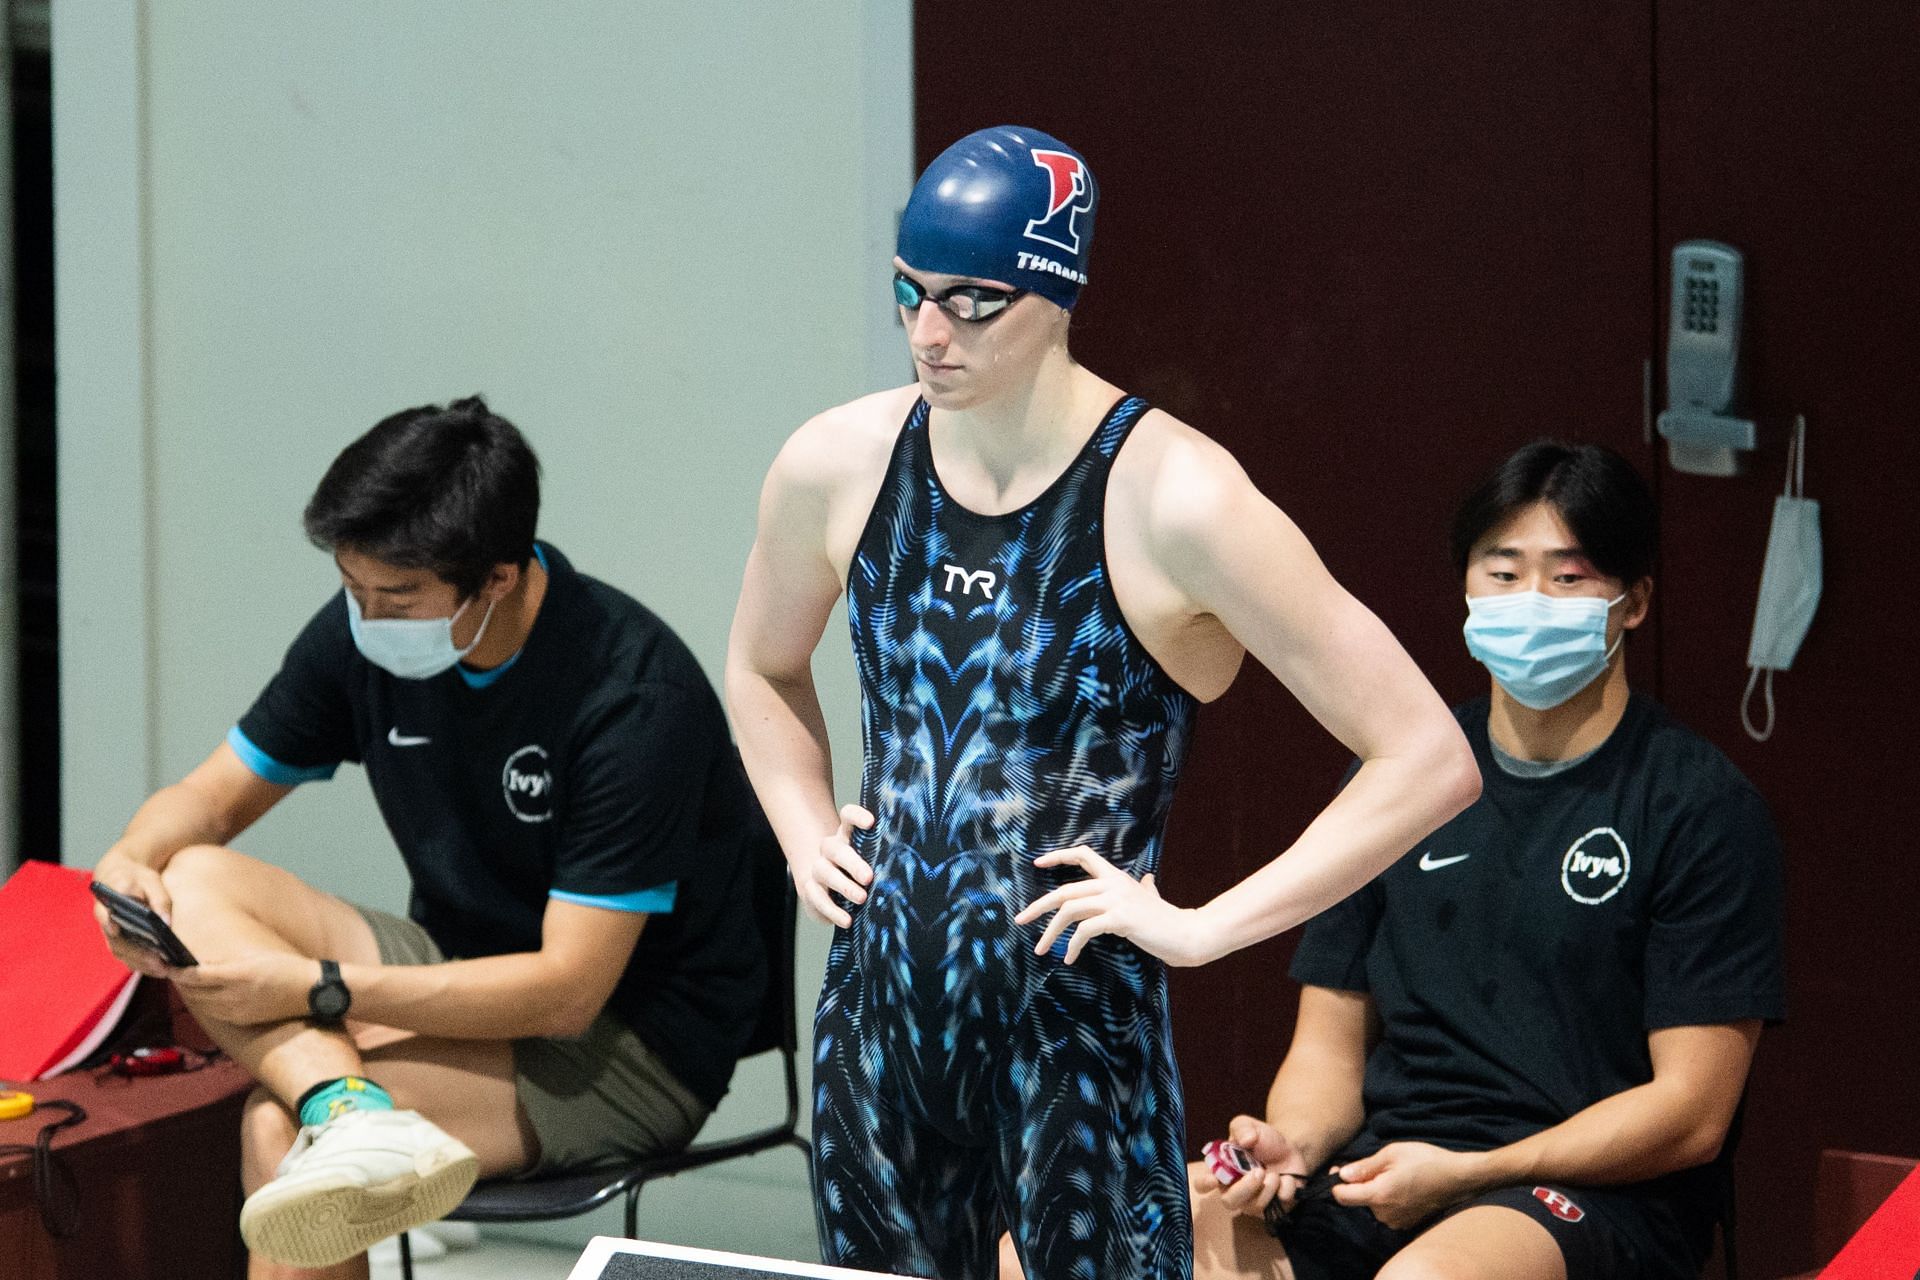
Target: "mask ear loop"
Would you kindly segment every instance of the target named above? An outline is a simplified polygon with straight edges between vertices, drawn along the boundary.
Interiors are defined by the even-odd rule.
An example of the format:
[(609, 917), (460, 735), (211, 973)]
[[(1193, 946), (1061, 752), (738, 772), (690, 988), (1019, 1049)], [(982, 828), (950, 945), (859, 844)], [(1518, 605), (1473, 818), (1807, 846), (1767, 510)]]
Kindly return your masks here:
[[(498, 598), (490, 601), (480, 626), (472, 642), (463, 649), (458, 650), (458, 659), (463, 659), (477, 648), (484, 637), (494, 609), (498, 602)], [(471, 599), (464, 603), (449, 622), (455, 621), (470, 603)]]
[[(1741, 720), (1746, 731), (1755, 741), (1764, 742), (1769, 739), (1773, 731), (1775, 719), (1775, 707), (1773, 693), (1773, 670), (1769, 668), (1752, 667), (1741, 704)], [(1761, 684), (1763, 689), (1765, 712), (1765, 729), (1757, 729), (1750, 716), (1751, 702), (1756, 684)], [(1765, 679), (1761, 682), (1763, 671)]]
[[(1742, 699), (1741, 716), (1744, 729), (1754, 741), (1765, 742), (1771, 737), (1775, 724), (1775, 706), (1773, 692), (1774, 669), (1770, 668), (1752, 667)], [(1796, 415), (1795, 430), (1790, 438), (1787, 473), (1783, 487), (1783, 497), (1803, 499), (1805, 491), (1804, 479), (1806, 422), (1804, 415)], [(1757, 684), (1762, 687), (1765, 712), (1764, 728), (1756, 728), (1750, 715), (1753, 692)]]

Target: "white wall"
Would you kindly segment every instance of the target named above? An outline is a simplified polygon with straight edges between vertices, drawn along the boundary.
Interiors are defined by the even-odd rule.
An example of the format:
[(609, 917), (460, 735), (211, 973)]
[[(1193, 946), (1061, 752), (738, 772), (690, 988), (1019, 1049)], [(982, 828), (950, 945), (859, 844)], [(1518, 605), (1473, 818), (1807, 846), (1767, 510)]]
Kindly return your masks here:
[[(760, 478), (780, 440), (810, 412), (908, 376), (885, 288), (894, 220), (911, 181), (909, 8), (905, 0), (711, 0), (275, 5), (229, 0), (90, 0), (57, 9), (54, 31), (62, 623), (63, 817), (68, 862), (91, 865), (148, 790), (180, 776), (214, 747), (273, 670), (286, 643), (335, 584), (328, 560), (300, 537), (298, 512), (332, 455), (388, 411), (479, 391), (527, 432), (546, 465), (544, 531), (583, 567), (642, 598), (676, 626), (717, 679)], [(357, 769), (295, 794), (241, 842), (324, 888), (392, 909), (404, 902), (404, 878)], [(718, 1195), (695, 1178), (647, 1197), (642, 1233), (748, 1249), (780, 1242), (756, 1213), (702, 1211)], [(856, 775), (855, 689), (842, 625), (835, 624), (819, 665), (845, 791)], [(710, 1134), (758, 1119), (765, 1074), (742, 1078)], [(769, 1156), (732, 1178), (794, 1191), (800, 1161)], [(825, 940), (811, 931), (803, 942), (802, 1001), (810, 1009)]]

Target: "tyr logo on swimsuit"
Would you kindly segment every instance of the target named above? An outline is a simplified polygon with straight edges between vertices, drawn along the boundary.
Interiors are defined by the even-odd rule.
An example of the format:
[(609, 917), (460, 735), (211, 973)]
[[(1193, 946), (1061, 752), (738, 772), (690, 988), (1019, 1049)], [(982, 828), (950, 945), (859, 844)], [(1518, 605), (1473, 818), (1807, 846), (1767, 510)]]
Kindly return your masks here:
[(503, 769), (502, 786), (506, 803), (515, 816), (523, 822), (535, 823), (548, 821), (552, 816), (553, 780), (546, 751), (540, 745), (529, 745), (519, 749), (509, 757)]
[(983, 597), (991, 602), (998, 577), (992, 570), (971, 571), (959, 566), (946, 564), (942, 566), (946, 576), (943, 590), (951, 594), (957, 581), (963, 596), (970, 594), (974, 586), (978, 585), (981, 589)]

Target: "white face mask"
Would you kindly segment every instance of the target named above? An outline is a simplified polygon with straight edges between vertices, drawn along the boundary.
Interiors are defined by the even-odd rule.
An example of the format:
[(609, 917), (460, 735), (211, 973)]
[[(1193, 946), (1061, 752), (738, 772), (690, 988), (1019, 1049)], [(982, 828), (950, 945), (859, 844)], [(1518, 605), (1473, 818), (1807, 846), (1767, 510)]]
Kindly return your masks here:
[(402, 679), (424, 680), (447, 671), (476, 648), (485, 634), (495, 602), (491, 602), (471, 644), (457, 649), (451, 638), (451, 627), (472, 601), (464, 601), (450, 618), (365, 620), (353, 593), (344, 591), (351, 633), (357, 648), (368, 661)]
[[(1767, 741), (1774, 728), (1773, 673), (1790, 668), (1816, 611), (1822, 588), (1822, 548), (1819, 524), (1819, 502), (1804, 497), (1805, 419), (1798, 418), (1789, 449), (1787, 482), (1774, 507), (1747, 661), (1751, 671), (1741, 704), (1742, 724), (1756, 741)], [(1765, 727), (1756, 727), (1749, 714), (1752, 696), (1764, 673)]]

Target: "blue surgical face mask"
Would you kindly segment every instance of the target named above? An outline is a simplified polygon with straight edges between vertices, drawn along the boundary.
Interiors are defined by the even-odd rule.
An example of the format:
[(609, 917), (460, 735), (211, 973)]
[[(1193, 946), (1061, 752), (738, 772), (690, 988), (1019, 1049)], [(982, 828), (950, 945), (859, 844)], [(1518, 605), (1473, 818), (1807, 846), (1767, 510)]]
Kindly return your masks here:
[(1595, 597), (1554, 597), (1533, 590), (1467, 598), (1469, 616), (1463, 628), (1468, 649), (1510, 696), (1528, 708), (1542, 711), (1562, 704), (1588, 685), (1604, 671), (1620, 641), (1609, 647), (1605, 638), (1611, 608), (1626, 598), (1624, 594), (1608, 602)]
[(450, 618), (366, 620), (353, 593), (344, 591), (351, 633), (357, 648), (368, 661), (402, 679), (424, 680), (445, 672), (477, 647), (486, 631), (495, 602), (491, 602), (473, 641), (464, 648), (456, 648), (451, 637), (452, 626), (472, 601), (463, 602)]

